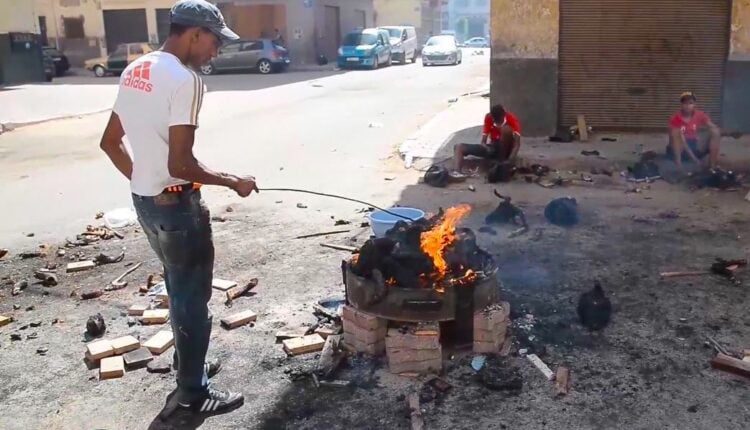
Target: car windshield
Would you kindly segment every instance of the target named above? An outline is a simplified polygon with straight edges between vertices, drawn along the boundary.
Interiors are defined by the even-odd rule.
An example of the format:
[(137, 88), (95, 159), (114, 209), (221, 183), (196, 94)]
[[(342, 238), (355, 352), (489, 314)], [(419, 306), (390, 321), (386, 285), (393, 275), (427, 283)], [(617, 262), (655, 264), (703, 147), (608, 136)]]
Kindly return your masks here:
[(450, 47), (454, 44), (453, 39), (452, 37), (438, 36), (440, 37), (436, 37), (430, 38), (426, 44), (426, 46), (435, 46)]
[(377, 36), (373, 34), (367, 33), (348, 33), (343, 42), (344, 47), (345, 46), (374, 45), (377, 41)]
[(390, 37), (393, 38), (401, 38), (402, 34), (402, 30), (397, 28), (386, 28), (384, 29), (388, 31)]

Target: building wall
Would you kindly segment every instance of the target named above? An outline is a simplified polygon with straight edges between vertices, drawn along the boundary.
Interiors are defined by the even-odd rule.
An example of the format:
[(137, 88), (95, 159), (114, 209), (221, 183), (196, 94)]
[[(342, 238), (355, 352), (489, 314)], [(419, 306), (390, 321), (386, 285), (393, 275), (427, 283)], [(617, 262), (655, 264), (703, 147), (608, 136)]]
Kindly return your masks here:
[(730, 57), (750, 57), (750, 0), (733, 0), (732, 23), (732, 32), (730, 50)]
[(491, 20), (492, 56), (546, 58), (556, 58), (558, 51), (559, 23), (559, 0), (536, 0), (532, 1), (520, 0), (492, 0)]
[[(33, 4), (27, 0), (1, 0), (0, 5), (0, 85), (5, 85), (33, 81), (44, 81), (44, 72), (40, 45), (38, 39), (38, 32), (36, 28)], [(11, 46), (11, 37), (10, 33), (32, 33), (32, 41)]]
[(411, 25), (415, 27), (419, 30), (421, 28), (422, 14), (422, 0), (374, 0), (373, 5), (375, 13), (375, 26), (400, 25)]

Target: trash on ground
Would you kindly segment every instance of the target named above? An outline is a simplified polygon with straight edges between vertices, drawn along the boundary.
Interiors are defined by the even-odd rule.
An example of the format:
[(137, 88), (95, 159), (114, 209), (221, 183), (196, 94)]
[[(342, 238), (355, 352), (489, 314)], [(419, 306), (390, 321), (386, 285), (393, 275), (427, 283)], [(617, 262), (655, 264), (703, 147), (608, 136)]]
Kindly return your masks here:
[(348, 233), (352, 231), (350, 230), (333, 230), (335, 231), (330, 231), (315, 233), (303, 235), (295, 237), (295, 239), (303, 239), (315, 237), (326, 236), (335, 234), (339, 234)]
[(472, 358), (471, 364), (472, 368), (476, 371), (479, 371), (484, 365), (486, 361), (487, 357), (488, 356), (482, 355), (478, 355)]
[(245, 311), (241, 312), (221, 319), (221, 326), (226, 329), (229, 330), (248, 324), (257, 320), (257, 314), (249, 309)]
[(446, 187), (451, 180), (450, 173), (447, 168), (441, 166), (433, 165), (426, 170), (423, 180), (425, 184), (435, 187), (440, 188)]
[(750, 378), (750, 363), (719, 352), (711, 361), (712, 368), (732, 373), (749, 378)]
[(45, 286), (54, 286), (58, 285), (58, 280), (57, 276), (53, 273), (47, 271), (39, 270), (34, 273), (35, 278), (41, 281), (41, 284)]
[(119, 208), (107, 212), (102, 216), (107, 227), (111, 229), (122, 228), (136, 224), (137, 220), (137, 215), (132, 208)]
[(259, 282), (257, 278), (253, 278), (247, 283), (245, 285), (233, 287), (226, 291), (226, 298), (225, 305), (231, 306), (234, 300), (244, 295), (253, 288), (257, 286), (258, 282)]
[(67, 264), (66, 273), (73, 273), (88, 270), (94, 268), (96, 265), (94, 261), (86, 260), (88, 261), (82, 261), (70, 263)]
[(322, 350), (325, 343), (325, 341), (319, 334), (312, 334), (299, 338), (294, 338), (285, 340), (282, 342), (285, 352), (290, 355), (299, 355)]
[(577, 202), (575, 198), (569, 197), (563, 197), (552, 200), (545, 208), (545, 217), (550, 223), (561, 226), (571, 226), (577, 224), (579, 220)]
[(301, 209), (305, 209), (309, 206), (307, 206), (301, 203), (297, 203), (296, 207)]
[(525, 357), (550, 381), (554, 380), (555, 376), (554, 372), (535, 354), (529, 354)]
[(90, 336), (95, 338), (99, 337), (105, 333), (106, 329), (106, 325), (102, 316), (101, 313), (97, 313), (97, 314), (89, 317), (86, 324), (86, 331)]
[(493, 190), (494, 195), (501, 200), (498, 206), (489, 214), (485, 218), (485, 224), (500, 224), (511, 223), (528, 228), (525, 215), (522, 209), (512, 203), (511, 197), (507, 197), (500, 194), (497, 190)]
[[(139, 268), (143, 263), (139, 262), (127, 270), (117, 278), (111, 282), (109, 286), (105, 287), (105, 291), (112, 291), (121, 289), (127, 286), (128, 282), (124, 281), (125, 277)], [(120, 255), (124, 257), (124, 252)]]
[(582, 155), (587, 156), (599, 156), (601, 155), (599, 151), (597, 150), (582, 150), (581, 153)]
[(104, 291), (100, 289), (96, 289), (81, 293), (80, 296), (81, 300), (88, 300), (100, 297), (103, 295)]
[(570, 377), (570, 370), (565, 367), (562, 366), (558, 367), (555, 375), (555, 379), (556, 395), (562, 396), (569, 394), (571, 382)]

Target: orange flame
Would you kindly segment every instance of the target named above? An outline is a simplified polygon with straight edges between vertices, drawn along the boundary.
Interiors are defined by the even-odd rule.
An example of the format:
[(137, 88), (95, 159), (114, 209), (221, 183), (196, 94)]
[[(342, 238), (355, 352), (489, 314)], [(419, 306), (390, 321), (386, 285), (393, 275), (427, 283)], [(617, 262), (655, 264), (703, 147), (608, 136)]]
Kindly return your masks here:
[(448, 269), (448, 265), (444, 258), (445, 249), (452, 245), (456, 239), (455, 230), (458, 223), (470, 212), (471, 208), (469, 205), (465, 204), (447, 209), (441, 222), (432, 229), (421, 234), (420, 245), (423, 252), (431, 258), (440, 278), (445, 276)]

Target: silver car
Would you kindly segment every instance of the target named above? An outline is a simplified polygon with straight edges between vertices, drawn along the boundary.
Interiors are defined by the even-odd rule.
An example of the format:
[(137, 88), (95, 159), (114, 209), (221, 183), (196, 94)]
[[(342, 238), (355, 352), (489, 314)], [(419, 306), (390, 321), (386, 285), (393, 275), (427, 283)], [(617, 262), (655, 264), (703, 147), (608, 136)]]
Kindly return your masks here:
[(440, 35), (429, 38), (422, 51), (422, 62), (423, 66), (438, 65), (457, 65), (462, 63), (462, 52), (458, 45), (454, 36), (450, 35)]
[(242, 40), (230, 43), (221, 48), (216, 58), (200, 69), (202, 73), (208, 75), (224, 71), (255, 70), (262, 74), (268, 74), (285, 70), (290, 65), (290, 60), (288, 50), (270, 39), (259, 39), (257, 40)]

